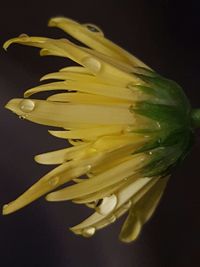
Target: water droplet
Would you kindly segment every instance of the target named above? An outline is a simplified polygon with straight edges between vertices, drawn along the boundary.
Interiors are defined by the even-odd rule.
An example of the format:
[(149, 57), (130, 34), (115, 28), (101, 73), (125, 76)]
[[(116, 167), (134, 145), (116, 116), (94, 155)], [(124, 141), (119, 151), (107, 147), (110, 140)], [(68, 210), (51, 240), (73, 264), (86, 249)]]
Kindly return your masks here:
[(157, 128), (160, 129), (161, 127), (160, 123), (158, 122), (156, 122)]
[(134, 130), (133, 126), (127, 126), (124, 130), (125, 134), (127, 132), (128, 133), (133, 131)]
[(21, 101), (19, 105), (21, 110), (24, 112), (29, 113), (27, 112), (32, 112), (34, 110), (35, 106), (35, 104), (33, 100), (27, 99), (25, 99)]
[(90, 237), (94, 235), (96, 230), (95, 229), (94, 227), (89, 227), (82, 230), (82, 235), (85, 237)]
[(49, 184), (53, 186), (57, 185), (59, 181), (59, 177), (55, 176), (57, 177), (53, 177), (49, 180)]
[(87, 171), (90, 171), (92, 167), (91, 165), (87, 165)]
[(89, 68), (92, 72), (97, 73), (101, 70), (101, 62), (96, 59), (92, 57), (87, 57), (83, 59), (82, 62), (85, 67)]
[(85, 27), (90, 31), (94, 33), (98, 33), (98, 35), (104, 36), (104, 35), (101, 29), (95, 25), (91, 24), (84, 24)]
[(27, 116), (25, 115), (21, 115), (20, 114), (19, 119), (23, 120), (27, 118)]
[(158, 144), (160, 145), (162, 143), (162, 139), (160, 137), (157, 141)]
[(18, 36), (21, 38), (29, 37), (27, 34), (23, 33)]
[(113, 211), (117, 204), (117, 199), (116, 195), (112, 194), (112, 195), (108, 197), (104, 197), (101, 204), (96, 208), (96, 211), (101, 214), (104, 215), (106, 215)]

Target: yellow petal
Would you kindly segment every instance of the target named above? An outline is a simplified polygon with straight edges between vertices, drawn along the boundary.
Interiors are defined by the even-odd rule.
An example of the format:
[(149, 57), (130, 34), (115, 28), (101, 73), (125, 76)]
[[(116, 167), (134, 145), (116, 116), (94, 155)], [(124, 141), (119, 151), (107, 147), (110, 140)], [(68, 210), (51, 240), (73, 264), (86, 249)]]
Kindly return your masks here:
[(102, 95), (98, 95), (92, 94), (75, 92), (73, 93), (67, 92), (69, 93), (63, 93), (55, 94), (47, 98), (47, 100), (52, 101), (67, 102), (81, 104), (85, 104), (104, 105), (117, 105), (123, 107), (129, 108), (131, 106), (132, 102), (132, 100), (126, 100), (118, 98), (107, 97)]
[(97, 56), (93, 56), (93, 55), (90, 51), (71, 43), (70, 41), (61, 39), (57, 40), (52, 39), (48, 38), (37, 37), (19, 36), (18, 38), (14, 38), (8, 41), (3, 45), (6, 50), (8, 46), (13, 43), (18, 43), (41, 48), (45, 48), (44, 52), (45, 51), (50, 51), (52, 55), (67, 57), (81, 65), (87, 68), (90, 72), (107, 81), (112, 82), (110, 81), (116, 82), (121, 85), (127, 86), (130, 82), (135, 82), (139, 83), (139, 80), (133, 74), (125, 72), (117, 67), (107, 60), (103, 60), (103, 59)]
[(133, 134), (123, 134), (115, 136), (105, 136), (98, 139), (97, 140), (93, 145), (93, 148), (97, 150), (98, 151), (104, 151), (108, 152), (111, 150), (121, 148), (128, 145), (131, 145), (133, 150), (133, 146), (137, 147), (140, 146), (149, 140), (149, 137), (141, 134), (135, 134), (131, 133)]
[(92, 76), (94, 76), (90, 71), (83, 67), (79, 66), (68, 66), (70, 67), (65, 67), (59, 70), (60, 72), (64, 71), (65, 72), (84, 74), (88, 75), (88, 74)]
[(74, 178), (79, 176), (85, 173), (88, 169), (87, 163), (81, 164), (77, 167), (76, 162), (71, 161), (59, 166), (47, 174), (43, 177), (36, 183), (32, 186), (24, 193), (14, 201), (8, 204), (4, 205), (3, 210), (3, 214), (5, 215), (13, 212), (27, 205), (48, 192), (53, 190), (63, 184), (69, 181)]
[(88, 229), (94, 229), (93, 234), (94, 234), (96, 230), (101, 229), (115, 222), (116, 219), (120, 217), (125, 213), (126, 213), (130, 206), (129, 203), (126, 203), (123, 205), (111, 214), (105, 216), (97, 212), (94, 213), (82, 222), (81, 223), (70, 228), (70, 230), (74, 232), (76, 234), (85, 236), (85, 232), (86, 234)]
[[(105, 38), (104, 38), (103, 34), (100, 29), (98, 32), (98, 26), (97, 28), (97, 32), (91, 31), (87, 24), (86, 25), (82, 25), (70, 19), (61, 17), (54, 17), (56, 18), (52, 18), (49, 22), (49, 26), (57, 27), (60, 28), (72, 36), (95, 50), (107, 55), (108, 55), (128, 64), (149, 68), (145, 64), (135, 57), (120, 47), (113, 43), (109, 40)], [(95, 28), (97, 26), (91, 25)]]
[(71, 90), (76, 91), (103, 96), (120, 99), (121, 100), (125, 100), (132, 101), (132, 103), (135, 101), (145, 99), (139, 90), (135, 92), (127, 88), (103, 84), (102, 83), (90, 82), (88, 78), (87, 81), (75, 81), (71, 80), (59, 82), (54, 82), (41, 85), (27, 90), (24, 94), (25, 97), (28, 97), (36, 93), (41, 92), (53, 90)]
[(35, 161), (41, 164), (61, 164), (67, 161), (71, 160), (76, 159), (76, 160), (82, 158), (86, 155), (90, 155), (91, 153), (92, 152), (88, 150), (89, 145), (83, 144), (82, 145), (68, 148), (63, 149), (50, 152), (38, 155), (35, 156)]
[(137, 173), (142, 164), (144, 164), (145, 156), (146, 155), (136, 155), (138, 156), (133, 156), (133, 158), (127, 161), (123, 162), (123, 163), (108, 170), (96, 176), (91, 179), (87, 180), (82, 183), (73, 185), (50, 194), (46, 197), (48, 201), (61, 201), (66, 200), (73, 199), (84, 196), (103, 189), (107, 187), (115, 184), (121, 181), (127, 177), (131, 176), (136, 173)]
[[(89, 227), (94, 227), (95, 229), (99, 229), (108, 225), (112, 221), (108, 222), (110, 217), (112, 213), (114, 217), (115, 216), (119, 216), (123, 214), (123, 212), (121, 212), (121, 210), (133, 195), (134, 195), (143, 187), (151, 181), (151, 179), (149, 178), (139, 178), (141, 179), (137, 179), (117, 192), (117, 193), (110, 196), (116, 195), (116, 205), (112, 207), (114, 210), (113, 211), (108, 209), (109, 205), (109, 203), (105, 203), (105, 207), (103, 214), (102, 211), (102, 207), (104, 204), (103, 202), (99, 207), (98, 205), (98, 212), (92, 215), (81, 223), (76, 226), (72, 227), (71, 230), (78, 234), (79, 234), (83, 233), (84, 229), (86, 229)], [(118, 213), (119, 210), (119, 215)]]
[(120, 125), (118, 126), (119, 125), (115, 126), (115, 125), (113, 126), (104, 126), (96, 128), (84, 129), (80, 129), (68, 131), (49, 131), (50, 134), (57, 137), (69, 139), (69, 138), (76, 139), (95, 139), (102, 136), (109, 135), (117, 135), (123, 132), (124, 127)]
[(58, 72), (47, 74), (40, 79), (42, 81), (50, 79), (68, 80), (74, 81), (87, 82), (98, 82), (105, 83), (93, 75), (82, 72), (83, 73), (78, 73), (66, 71), (60, 71)]
[(136, 205), (136, 209), (138, 210), (139, 215), (138, 215), (142, 223), (143, 224), (147, 222), (150, 219), (154, 212), (164, 192), (166, 186), (169, 179), (169, 175), (168, 177), (162, 178), (159, 179), (159, 180)]
[[(7, 103), (6, 107), (18, 115), (23, 117), (30, 121), (35, 122), (41, 124), (59, 127), (67, 128), (69, 124), (67, 123), (72, 123), (76, 122), (82, 124), (89, 124), (93, 125), (100, 124), (98, 125), (115, 124), (113, 125), (122, 124), (129, 124), (134, 123), (134, 117), (132, 113), (128, 110), (124, 108), (119, 108), (106, 106), (84, 105), (76, 105), (63, 103), (32, 99), (12, 99)], [(31, 108), (23, 108), (29, 105)], [(28, 103), (28, 105), (25, 104)]]
[(128, 216), (122, 228), (120, 235), (120, 240), (124, 242), (130, 242), (136, 239), (138, 236), (141, 230), (143, 224), (151, 217), (157, 206), (165, 188), (169, 177), (165, 177), (167, 178), (162, 178), (152, 187), (150, 189), (135, 205), (133, 204), (132, 208), (131, 208)]
[[(110, 186), (102, 190), (95, 192), (91, 194), (89, 194), (80, 198), (78, 198), (71, 200), (75, 203), (80, 204), (86, 204), (97, 201), (104, 198), (105, 197), (110, 195), (114, 192), (118, 190), (124, 186), (128, 183), (126, 180), (123, 180), (116, 184)], [(130, 181), (132, 181), (131, 179), (130, 177)], [(136, 177), (132, 178), (135, 179), (135, 178)], [(92, 177), (91, 178), (92, 180)]]

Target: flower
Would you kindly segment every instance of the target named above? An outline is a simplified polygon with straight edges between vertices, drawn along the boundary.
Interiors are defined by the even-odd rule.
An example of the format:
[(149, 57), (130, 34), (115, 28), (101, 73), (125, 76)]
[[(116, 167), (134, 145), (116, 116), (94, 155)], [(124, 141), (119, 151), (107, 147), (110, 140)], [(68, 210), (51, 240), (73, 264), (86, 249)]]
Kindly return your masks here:
[[(191, 145), (194, 126), (199, 125), (199, 110), (192, 110), (188, 101), (181, 87), (176, 83), (161, 76), (138, 59), (104, 37), (102, 31), (97, 27), (91, 24), (81, 24), (66, 18), (58, 17), (50, 20), (49, 25), (59, 27), (86, 46), (76, 45), (66, 39), (53, 39), (41, 37), (30, 37), (24, 34), (7, 41), (4, 45), (5, 50), (13, 43), (17, 43), (40, 48), (41, 56), (51, 55), (69, 58), (79, 65), (63, 68), (57, 72), (45, 75), (41, 80), (55, 79), (59, 81), (42, 84), (26, 91), (23, 98), (10, 100), (6, 107), (21, 117), (40, 124), (58, 127), (63, 129), (49, 130), (50, 135), (60, 138), (67, 139), (72, 147), (38, 155), (34, 158), (38, 163), (59, 165), (47, 174), (14, 201), (3, 207), (3, 214), (9, 214), (21, 208), (45, 194), (48, 201), (61, 201), (70, 200), (78, 204), (84, 204), (94, 210), (93, 214), (81, 223), (71, 228), (74, 233), (88, 237), (93, 235), (95, 231), (112, 223), (126, 212), (129, 212), (120, 234), (120, 239), (126, 243), (135, 240), (139, 234), (143, 225), (149, 220), (159, 202), (173, 168), (185, 157)], [(53, 92), (46, 100), (41, 100), (30, 98), (34, 94), (46, 91)], [(64, 188), (58, 188), (70, 181), (75, 183)]]

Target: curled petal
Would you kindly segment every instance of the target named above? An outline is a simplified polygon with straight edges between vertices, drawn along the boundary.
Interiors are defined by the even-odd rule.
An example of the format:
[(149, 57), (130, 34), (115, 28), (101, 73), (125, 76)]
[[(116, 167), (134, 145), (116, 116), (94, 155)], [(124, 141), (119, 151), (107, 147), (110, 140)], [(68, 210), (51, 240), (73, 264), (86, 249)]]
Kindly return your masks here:
[(53, 190), (63, 184), (85, 173), (88, 169), (87, 164), (81, 164), (77, 167), (75, 163), (73, 162), (68, 162), (64, 164), (59, 166), (52, 171), (47, 174), (43, 177), (36, 183), (28, 189), (28, 190), (15, 200), (11, 202), (8, 204), (4, 205), (3, 210), (3, 214), (5, 215), (13, 212), (27, 205), (48, 192)]
[(142, 225), (148, 221), (152, 215), (158, 204), (166, 186), (169, 177), (159, 179), (155, 185), (151, 188), (150, 189), (135, 205), (133, 204), (129, 212), (129, 214), (122, 228), (120, 235), (120, 240), (124, 242), (130, 242), (136, 239), (141, 231)]
[(75, 38), (97, 51), (115, 58), (118, 60), (126, 63), (149, 68), (149, 67), (145, 65), (145, 64), (135, 57), (126, 51), (109, 40), (105, 38), (103, 33), (97, 26), (88, 24), (82, 24), (82, 25), (70, 19), (61, 17), (54, 17), (56, 18), (52, 18), (49, 22), (49, 26), (53, 27), (57, 27), (60, 28)]
[(116, 166), (84, 182), (79, 184), (73, 185), (50, 194), (46, 197), (48, 201), (60, 201), (72, 199), (84, 196), (98, 191), (115, 184), (130, 176), (137, 173), (141, 167), (142, 164), (145, 159), (145, 155), (140, 155), (132, 158), (122, 163), (118, 166)]

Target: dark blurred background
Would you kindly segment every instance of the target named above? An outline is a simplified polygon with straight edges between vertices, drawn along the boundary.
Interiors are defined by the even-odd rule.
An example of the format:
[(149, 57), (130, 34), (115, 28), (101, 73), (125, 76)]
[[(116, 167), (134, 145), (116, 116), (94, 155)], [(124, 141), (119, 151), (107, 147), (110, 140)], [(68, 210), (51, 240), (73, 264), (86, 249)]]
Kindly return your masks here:
[[(99, 232), (89, 240), (73, 235), (67, 228), (79, 222), (88, 215), (88, 211), (82, 207), (76, 206), (68, 202), (48, 203), (42, 198), (16, 213), (0, 218), (0, 266), (5, 267), (150, 267), (195, 267), (200, 266), (199, 254), (200, 246), (200, 181), (199, 161), (200, 145), (200, 137), (197, 133), (196, 143), (189, 157), (185, 160), (184, 165), (173, 174), (161, 203), (152, 219), (144, 228), (137, 242), (127, 245), (119, 242), (117, 238), (122, 220)], [(104, 31), (106, 36), (134, 54), (160, 73), (169, 78), (176, 80), (184, 89), (194, 107), (200, 106), (200, 88), (199, 84), (200, 58), (200, 8), (199, 1), (153, 0), (140, 0), (124, 1), (110, 0), (36, 1), (2, 1), (0, 11), (0, 46), (8, 39), (23, 33), (53, 37), (65, 37), (64, 33), (57, 29), (47, 28), (46, 24), (50, 17), (61, 15), (72, 18), (84, 23), (90, 22), (100, 26)], [(37, 49), (19, 46), (12, 46), (7, 53), (0, 49), (0, 77), (1, 165), (0, 206), (14, 199), (51, 168), (36, 164), (32, 159), (35, 154), (60, 148), (66, 145), (63, 141), (52, 137), (47, 132), (47, 128), (18, 119), (15, 115), (3, 108), (10, 98), (22, 96), (24, 90), (37, 84), (40, 77), (46, 73), (53, 72), (66, 65), (66, 59), (50, 57), (39, 58)]]

